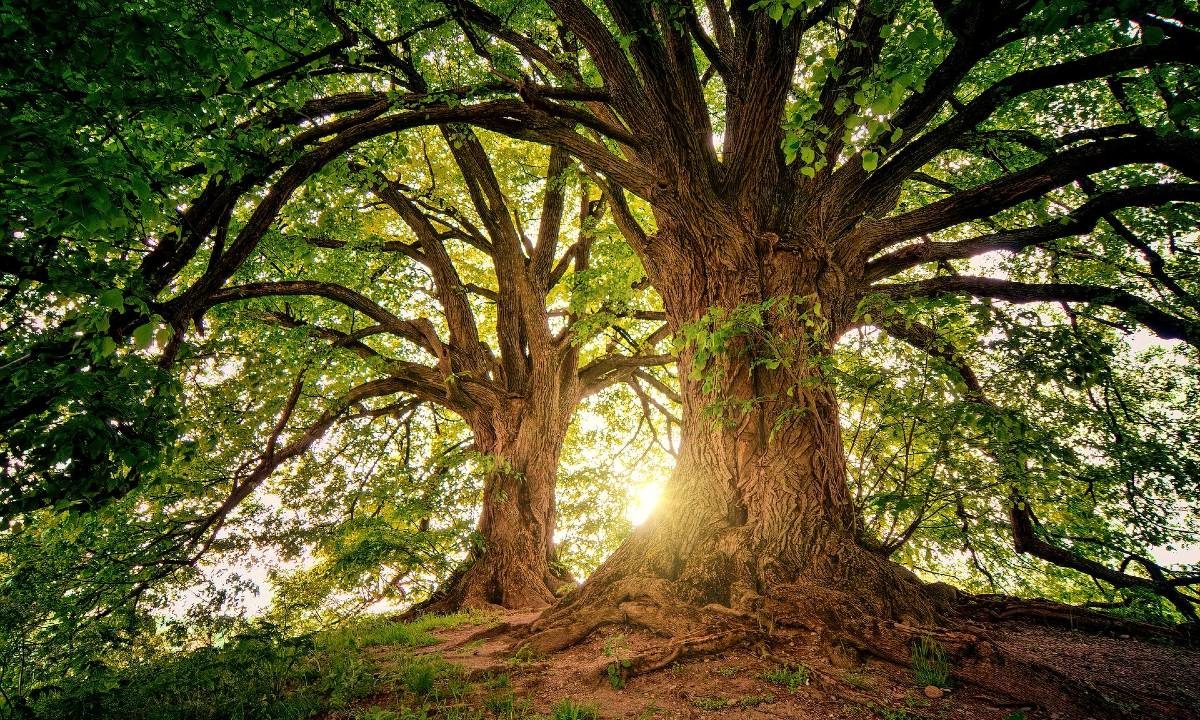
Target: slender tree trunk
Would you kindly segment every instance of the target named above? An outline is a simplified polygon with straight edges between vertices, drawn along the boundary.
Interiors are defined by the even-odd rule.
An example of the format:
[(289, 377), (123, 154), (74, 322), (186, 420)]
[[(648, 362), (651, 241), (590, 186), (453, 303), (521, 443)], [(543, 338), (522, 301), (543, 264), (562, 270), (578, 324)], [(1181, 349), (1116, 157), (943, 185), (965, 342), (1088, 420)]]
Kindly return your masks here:
[(562, 436), (554, 430), (526, 422), (512, 437), (511, 443), (499, 443), (484, 456), (483, 462), (492, 466), (485, 477), (482, 510), (478, 526), (480, 545), (458, 583), (458, 607), (477, 607), (498, 606), (511, 609), (528, 609), (545, 607), (555, 600), (555, 591), (565, 583), (562, 573), (554, 569), (555, 483)]

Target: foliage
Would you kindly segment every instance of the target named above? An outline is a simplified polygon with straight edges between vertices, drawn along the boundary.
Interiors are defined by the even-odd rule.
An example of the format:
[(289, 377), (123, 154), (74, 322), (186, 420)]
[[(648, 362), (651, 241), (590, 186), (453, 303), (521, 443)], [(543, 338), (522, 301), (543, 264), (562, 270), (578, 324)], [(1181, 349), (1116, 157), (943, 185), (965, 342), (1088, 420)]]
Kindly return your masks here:
[(552, 708), (551, 715), (551, 720), (598, 720), (599, 716), (599, 712), (597, 708), (594, 704), (581, 704), (569, 698), (564, 698)]
[[(442, 2), (13, 1), (0, 7), (0, 160), (0, 669), (5, 706), (150, 716), (177, 701), (199, 716), (253, 714), (252, 699), (286, 685), (293, 700), (266, 711), (282, 718), (337, 706), (358, 691), (360, 643), (427, 643), (421, 626), (364, 626), (350, 639), (312, 633), (374, 609), (423, 600), (481, 540), (474, 532), (483, 479), (508, 461), (473, 443), (489, 434), (479, 408), (550, 407), (515, 380), (534, 363), (530, 333), (505, 324), (535, 309), (572, 369), (655, 351), (665, 310), (653, 287), (704, 240), (677, 236), (680, 220), (724, 233), (703, 264), (721, 276), (743, 229), (753, 244), (734, 272), (769, 279), (773, 259), (801, 257), (813, 275), (774, 295), (730, 298), (715, 284), (690, 315), (668, 306), (685, 368), (622, 367), (593, 378), (567, 432), (558, 479), (559, 563), (583, 578), (629, 534), (627, 480), (665, 474), (695, 404), (676, 410), (677, 387), (698, 381), (719, 427), (731, 431), (753, 413), (774, 413), (766, 434), (802, 416), (804, 389), (833, 383), (841, 405), (852, 495), (863, 518), (864, 543), (923, 574), (978, 592), (1044, 596), (1146, 621), (1173, 622), (1194, 613), (1200, 465), (1196, 168), (1200, 89), (1194, 54), (1196, 2), (1150, 0), (1002, 2), (759, 0), (737, 18), (745, 37), (795, 39), (794, 58), (732, 69), (716, 4), (656, 4), (646, 26), (600, 9), (598, 31), (619, 49), (607, 58), (546, 3), (487, 0), (447, 15)], [(1013, 552), (1014, 511), (1026, 512), (1034, 539), (1113, 572)], [(790, 60), (774, 105), (740, 113), (742, 73), (764, 80)], [(396, 676), (411, 694), (451, 692), (440, 666), (413, 666)], [(545, 265), (554, 281), (505, 303), (522, 268)], [(533, 251), (560, 191), (563, 222), (548, 260)], [(187, 705), (188, 672), (226, 693), (223, 705)], [(424, 239), (378, 194), (386, 185), (433, 228)], [(250, 292), (264, 283), (336, 285), (342, 294)], [(770, 392), (729, 392), (744, 370), (777, 381)], [(685, 72), (642, 72), (646, 63), (684, 58)], [(815, 286), (854, 288), (836, 303), (809, 293)], [(160, 678), (134, 668), (174, 650)], [(377, 380), (396, 384), (394, 393), (354, 395)], [(248, 607), (262, 586), (274, 591), (267, 608)], [(284, 631), (244, 625), (252, 610)], [(463, 160), (477, 142), (488, 172)], [(621, 88), (623, 62), (644, 87)], [(697, 82), (649, 90), (693, 73)], [(678, 142), (694, 155), (667, 157)]]
[[(820, 300), (814, 296), (772, 296), (760, 303), (743, 303), (730, 310), (720, 307), (712, 307), (700, 318), (684, 326), (678, 334), (677, 345), (691, 350), (691, 379), (702, 381), (702, 389), (713, 398), (704, 412), (721, 426), (732, 427), (755, 407), (773, 404), (797, 404), (805, 389), (818, 384), (825, 349), (828, 345), (828, 321), (823, 315)], [(779, 372), (787, 376), (787, 386), (783, 394), (743, 397), (729, 391), (726, 364), (744, 358), (748, 361), (751, 373), (761, 370)], [(771, 430), (771, 436), (792, 417), (805, 411), (796, 407), (793, 412), (781, 412)]]
[[(0, 517), (43, 506), (93, 506), (122, 495), (163, 462), (163, 452), (177, 440), (178, 391), (171, 374), (161, 371), (149, 349), (161, 350), (174, 337), (153, 306), (157, 289), (135, 270), (145, 244), (179, 229), (178, 207), (199, 185), (189, 165), (217, 173), (261, 164), (261, 137), (231, 132), (239, 121), (234, 110), (249, 96), (232, 91), (286, 57), (281, 48), (258, 30), (288, 9), (288, 30), (298, 38), (318, 40), (329, 31), (314, 21), (312, 6), (281, 4), (191, 3), (185, 8), (148, 4), (115, 8), (88, 0), (47, 5), (19, 2), (6, 6), (0, 101), (9, 120), (0, 134), (6, 171), (0, 194), (5, 211), (3, 259), (17, 283), (5, 286), (0, 370), (4, 491), (0, 496)], [(284, 104), (295, 103), (302, 91), (294, 86)]]
[[(398, 689), (419, 700), (461, 699), (464, 692), (457, 668), (436, 657), (403, 655), (434, 640), (429, 631), (483, 620), (479, 616), (455, 615), (423, 618), (410, 624), (375, 618), (308, 635), (287, 636), (274, 626), (264, 624), (240, 626), (217, 645), (184, 652), (142, 654), (134, 664), (125, 665), (115, 658), (92, 664), (85, 674), (64, 685), (42, 687), (28, 697), (22, 711), (31, 718), (141, 718), (165, 720), (172, 718), (257, 718), (286, 720), (311, 717), (350, 706), (357, 699), (378, 693), (382, 683), (395, 683)], [(362, 649), (382, 644), (399, 657), (385, 663)], [(4, 707), (10, 713), (18, 708)]]
[[(1197, 463), (1187, 407), (1195, 401), (1198, 380), (1184, 348), (1151, 344), (1141, 352), (1119, 347), (1111, 330), (1089, 330), (1049, 313), (1023, 314), (997, 307), (945, 302), (906, 308), (896, 321), (936, 327), (953, 347), (981, 341), (974, 334), (1004, 328), (1003, 339), (987, 341), (971, 362), (990, 403), (984, 405), (971, 396), (957, 368), (880, 334), (866, 333), (845, 337), (834, 362), (844, 414), (852, 487), (868, 525), (881, 543), (912, 567), (954, 574), (957, 582), (975, 591), (1051, 595), (1069, 602), (1117, 603), (1114, 611), (1160, 622), (1171, 615), (1166, 603), (1126, 590), (1103, 589), (1075, 574), (1012, 554), (1008, 514), (994, 499), (1015, 487), (1038, 507), (1054, 509), (1037, 515), (1043, 532), (1117, 564), (1130, 553), (1150, 557), (1159, 548), (1188, 546), (1194, 532), (1174, 522), (1176, 509), (1197, 502), (1192, 472)], [(1142, 511), (1130, 515), (1130, 475), (1144, 479), (1145, 494), (1134, 501)], [(969, 325), (981, 315), (987, 323), (975, 330)], [(1106, 346), (1107, 358), (1091, 349)]]
[(605, 666), (605, 673), (611, 687), (615, 690), (621, 690), (625, 685), (625, 676), (632, 663), (630, 659), (630, 651), (627, 639), (624, 635), (616, 635), (605, 638), (603, 649), (604, 656), (609, 659)]

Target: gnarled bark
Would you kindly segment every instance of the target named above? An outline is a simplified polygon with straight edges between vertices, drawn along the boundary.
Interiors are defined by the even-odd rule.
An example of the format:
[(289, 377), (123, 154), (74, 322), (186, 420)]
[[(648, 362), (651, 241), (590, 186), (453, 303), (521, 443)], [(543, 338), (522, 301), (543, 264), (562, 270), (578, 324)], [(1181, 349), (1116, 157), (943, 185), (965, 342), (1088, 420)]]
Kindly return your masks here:
[[(686, 338), (722, 330), (733, 337), (711, 359), (690, 342), (679, 355), (683, 410), (682, 452), (653, 519), (640, 528), (588, 581), (537, 622), (530, 643), (543, 651), (575, 642), (603, 623), (632, 621), (669, 636), (685, 637), (728, 621), (765, 628), (787, 621), (837, 632), (855, 630), (865, 621), (892, 620), (911, 625), (931, 623), (938, 614), (938, 604), (911, 572), (887, 560), (864, 544), (848, 490), (836, 397), (820, 368), (820, 358), (854, 311), (843, 279), (803, 253), (774, 253), (777, 237), (727, 233), (716, 236), (693, 227), (678, 229), (706, 250), (698, 258), (682, 253), (647, 258), (651, 276), (663, 294), (668, 320)], [(745, 322), (715, 321), (709, 307)], [(660, 230), (657, 248), (671, 248), (672, 236)], [(751, 319), (750, 307), (762, 313), (761, 326)]]
[[(548, 398), (538, 397), (542, 410), (516, 411), (517, 422), (500, 428), (477, 425), (475, 446), (485, 469), (482, 509), (477, 528), (479, 545), (430, 600), (417, 608), (421, 612), (446, 612), (461, 609), (538, 609), (553, 603), (558, 591), (571, 580), (569, 574), (556, 567), (554, 543), (556, 471), (570, 412), (545, 412)], [(529, 404), (524, 400), (513, 403), (523, 407)]]

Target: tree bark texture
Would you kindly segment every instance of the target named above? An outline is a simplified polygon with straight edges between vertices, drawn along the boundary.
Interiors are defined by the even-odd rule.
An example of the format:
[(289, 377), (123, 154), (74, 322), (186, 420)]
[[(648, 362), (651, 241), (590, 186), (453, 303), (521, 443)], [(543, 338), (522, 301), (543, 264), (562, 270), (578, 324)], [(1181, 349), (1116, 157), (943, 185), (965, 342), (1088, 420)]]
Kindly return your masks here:
[(527, 396), (503, 400), (501, 407), (471, 415), (468, 419), (475, 437), (474, 445), (483, 474), (483, 493), (481, 513), (477, 526), (478, 544), (464, 562), (432, 599), (419, 609), (423, 612), (444, 612), (465, 609), (499, 608), (522, 610), (542, 608), (552, 603), (558, 591), (571, 580), (568, 573), (556, 567), (554, 540), (556, 515), (555, 492), (558, 461), (575, 404), (576, 385), (573, 368), (565, 375), (553, 371), (553, 362), (538, 366), (531, 375)]
[[(715, 334), (723, 323), (731, 339), (713, 355), (698, 355), (697, 342), (686, 342), (678, 357), (683, 406), (682, 451), (655, 514), (590, 579), (535, 624), (533, 644), (548, 649), (572, 643), (602, 623), (632, 620), (667, 635), (684, 636), (712, 627), (705, 612), (740, 616), (771, 624), (785, 617), (812, 616), (825, 627), (847, 627), (868, 616), (915, 624), (933, 621), (938, 609), (914, 574), (874, 552), (861, 539), (860, 525), (849, 494), (836, 396), (819, 365), (835, 339), (852, 321), (857, 300), (843, 275), (825, 257), (808, 252), (778, 251), (778, 235), (744, 230), (746, 224), (714, 221), (711, 213), (684, 224), (660, 215), (658, 232), (644, 257), (651, 279), (662, 295), (669, 324), (687, 341), (699, 327)], [(762, 323), (728, 324), (757, 306)], [(817, 237), (799, 247), (823, 247)]]

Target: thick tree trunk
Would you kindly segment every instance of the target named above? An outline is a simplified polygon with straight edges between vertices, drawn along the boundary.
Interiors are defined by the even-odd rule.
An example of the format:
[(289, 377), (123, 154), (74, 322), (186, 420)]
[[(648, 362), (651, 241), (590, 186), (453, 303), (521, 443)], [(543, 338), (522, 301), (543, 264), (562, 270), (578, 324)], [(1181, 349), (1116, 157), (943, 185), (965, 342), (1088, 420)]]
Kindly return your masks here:
[(513, 447), (498, 447), (486, 456), (485, 463), (494, 465), (485, 477), (482, 511), (478, 526), (480, 546), (456, 584), (457, 606), (463, 608), (498, 606), (510, 609), (531, 609), (548, 606), (555, 598), (555, 591), (565, 583), (562, 573), (554, 569), (555, 481), (561, 438), (537, 437), (534, 430), (519, 432)]
[(559, 590), (572, 581), (568, 573), (556, 567), (554, 541), (556, 515), (555, 493), (558, 462), (570, 419), (573, 401), (574, 384), (560, 384), (553, 373), (544, 380), (535, 373), (528, 398), (510, 398), (504, 408), (491, 408), (470, 419), (484, 481), (481, 514), (477, 525), (478, 543), (474, 551), (428, 602), (416, 608), (420, 612), (450, 612), (462, 609), (538, 609), (553, 603)]
[[(916, 576), (861, 545), (857, 518), (849, 495), (836, 397), (820, 371), (820, 358), (853, 311), (841, 278), (822, 270), (823, 264), (795, 253), (773, 254), (771, 237), (739, 240), (735, 230), (714, 237), (700, 257), (670, 245), (673, 236), (660, 230), (656, 257), (649, 258), (648, 271), (662, 294), (669, 321), (687, 340), (689, 327), (726, 331), (732, 338), (701, 368), (695, 342), (681, 350), (679, 372), (684, 403), (682, 454), (655, 513), (589, 580), (536, 623), (532, 643), (547, 650), (576, 641), (604, 622), (632, 621), (677, 638), (713, 629), (713, 613), (772, 624), (786, 617), (804, 617), (825, 627), (848, 627), (867, 617), (918, 623), (931, 621), (935, 611)], [(754, 306), (762, 308), (763, 324), (696, 321), (712, 308), (722, 308), (726, 318), (747, 317)]]

